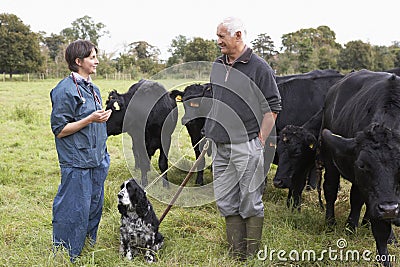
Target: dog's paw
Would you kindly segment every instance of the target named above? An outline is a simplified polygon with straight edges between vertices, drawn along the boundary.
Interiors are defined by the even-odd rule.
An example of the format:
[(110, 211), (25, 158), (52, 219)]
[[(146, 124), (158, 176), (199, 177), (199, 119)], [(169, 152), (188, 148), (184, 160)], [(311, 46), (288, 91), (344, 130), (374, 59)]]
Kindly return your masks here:
[(156, 262), (156, 257), (154, 253), (152, 251), (148, 250), (147, 250), (144, 256), (145, 259), (147, 263), (152, 263)]
[(132, 254), (133, 253), (129, 250), (128, 252), (127, 250), (126, 257), (128, 260), (132, 260), (133, 259)]

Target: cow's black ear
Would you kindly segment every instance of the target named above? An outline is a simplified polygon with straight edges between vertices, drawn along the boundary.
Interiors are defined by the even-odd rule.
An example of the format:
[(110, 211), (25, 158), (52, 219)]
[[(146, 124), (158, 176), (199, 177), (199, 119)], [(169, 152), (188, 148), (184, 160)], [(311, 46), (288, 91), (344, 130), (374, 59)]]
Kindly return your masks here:
[(117, 92), (115, 89), (109, 92), (109, 96), (108, 99), (110, 100), (116, 97), (117, 96)]
[(182, 98), (184, 93), (178, 90), (175, 89), (171, 91), (170, 90), (169, 94), (171, 98), (178, 102), (182, 102)]
[(211, 83), (207, 83), (203, 84), (203, 86), (204, 90), (210, 90), (211, 88)]
[(324, 143), (325, 144), (326, 144), (330, 151), (332, 151), (339, 156), (350, 156), (354, 154), (354, 151), (356, 146), (356, 142), (354, 138), (346, 138), (339, 135), (333, 134), (330, 130), (326, 129), (325, 128), (322, 132), (322, 139)]
[(316, 147), (317, 140), (316, 140), (315, 136), (310, 133), (306, 133), (306, 141), (308, 145), (311, 150), (314, 150)]

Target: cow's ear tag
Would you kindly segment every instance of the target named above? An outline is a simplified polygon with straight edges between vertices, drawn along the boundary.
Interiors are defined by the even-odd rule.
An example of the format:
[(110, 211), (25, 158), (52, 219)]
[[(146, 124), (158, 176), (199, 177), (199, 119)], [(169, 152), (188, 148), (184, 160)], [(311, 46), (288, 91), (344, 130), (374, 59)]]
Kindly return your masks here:
[(198, 108), (199, 107), (199, 103), (195, 102), (190, 101), (192, 102), (189, 103), (190, 107), (194, 107)]
[(118, 111), (120, 110), (120, 106), (119, 106), (118, 102), (114, 102), (113, 106), (117, 112)]
[(337, 134), (332, 133), (331, 135), (335, 137), (343, 138), (342, 137), (342, 136)]
[(179, 102), (182, 102), (182, 98), (179, 94), (178, 96), (176, 96), (175, 100)]
[(314, 144), (312, 142), (309, 146), (310, 149), (313, 149), (314, 148)]

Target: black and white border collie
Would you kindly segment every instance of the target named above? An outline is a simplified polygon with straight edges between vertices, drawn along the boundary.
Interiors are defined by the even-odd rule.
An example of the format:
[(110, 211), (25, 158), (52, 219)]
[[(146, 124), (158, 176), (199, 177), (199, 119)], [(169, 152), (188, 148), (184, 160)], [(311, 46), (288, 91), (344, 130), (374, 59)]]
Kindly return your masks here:
[(121, 190), (118, 194), (118, 209), (121, 215), (120, 238), (120, 253), (129, 260), (131, 260), (141, 252), (147, 262), (156, 262), (156, 252), (162, 247), (164, 238), (160, 232), (158, 232), (159, 225), (159, 221), (155, 213), (151, 204), (147, 199), (145, 191), (138, 185), (134, 179), (126, 180), (121, 186)]

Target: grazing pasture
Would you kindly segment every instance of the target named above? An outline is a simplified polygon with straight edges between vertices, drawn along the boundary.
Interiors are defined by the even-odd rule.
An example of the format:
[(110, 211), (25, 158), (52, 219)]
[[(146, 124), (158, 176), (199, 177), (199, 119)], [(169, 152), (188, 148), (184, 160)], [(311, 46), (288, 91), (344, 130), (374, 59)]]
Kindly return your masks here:
[[(349, 210), (349, 196), (350, 186), (342, 179), (336, 207), (337, 227), (331, 231), (324, 223), (325, 212), (319, 209), (317, 191), (304, 192), (301, 213), (293, 212), (286, 208), (286, 199), (287, 191), (273, 187), (272, 182), (275, 166), (273, 166), (268, 176), (268, 181), (264, 200), (266, 211), (260, 259), (254, 258), (248, 264), (236, 262), (229, 257), (225, 240), (224, 220), (220, 216), (213, 202), (198, 207), (173, 207), (160, 226), (160, 231), (165, 237), (164, 246), (158, 256), (158, 262), (152, 266), (352, 266), (374, 266), (375, 242), (370, 230), (362, 227), (353, 235), (347, 235), (344, 226)], [(57, 84), (57, 79), (33, 82), (0, 82), (0, 266), (70, 266), (68, 255), (59, 254), (53, 258), (51, 243), (52, 228), (51, 224), (52, 212), (52, 202), (56, 192), (60, 177), (56, 151), (49, 121), (51, 107), (49, 92)], [(76, 266), (148, 266), (141, 256), (130, 262), (119, 256), (119, 237), (120, 215), (117, 209), (117, 195), (121, 183), (132, 175), (127, 168), (133, 167), (131, 163), (126, 161), (124, 154), (125, 139), (124, 135), (110, 137), (107, 142), (111, 160), (110, 172), (105, 184), (105, 199), (103, 215), (98, 234), (98, 242), (95, 247), (86, 246)], [(182, 158), (179, 164), (189, 169), (195, 158), (187, 132), (178, 119), (170, 154), (170, 161), (175, 162)], [(135, 81), (122, 81), (94, 80), (102, 91), (103, 106), (109, 91), (114, 89), (124, 93)], [(173, 194), (163, 188), (166, 197), (163, 202), (149, 196), (156, 213), (160, 218)], [(170, 182), (178, 184), (184, 179), (186, 173), (176, 168), (171, 168), (168, 174)], [(400, 266), (400, 248), (389, 244), (389, 250), (395, 259), (394, 266)], [(204, 176), (206, 184), (212, 181), (210, 170), (206, 169)], [(186, 82), (159, 81), (169, 89), (172, 85)], [(183, 112), (182, 103), (178, 103), (180, 119)], [(396, 235), (400, 238), (400, 228), (393, 227)], [(157, 169), (157, 157), (153, 157), (152, 165)], [(194, 175), (188, 185), (194, 187)], [(299, 261), (290, 260), (298, 255)], [(354, 258), (358, 252), (359, 260)], [(140, 172), (135, 172), (138, 178)]]

